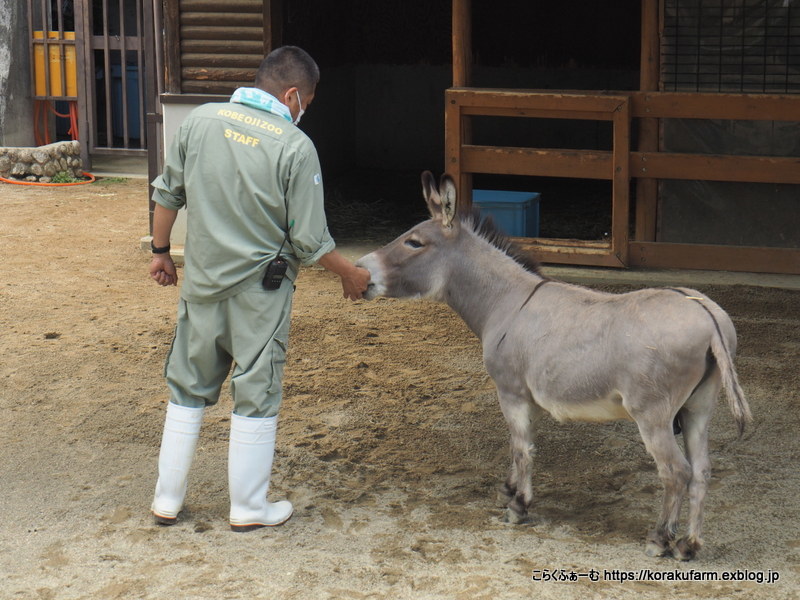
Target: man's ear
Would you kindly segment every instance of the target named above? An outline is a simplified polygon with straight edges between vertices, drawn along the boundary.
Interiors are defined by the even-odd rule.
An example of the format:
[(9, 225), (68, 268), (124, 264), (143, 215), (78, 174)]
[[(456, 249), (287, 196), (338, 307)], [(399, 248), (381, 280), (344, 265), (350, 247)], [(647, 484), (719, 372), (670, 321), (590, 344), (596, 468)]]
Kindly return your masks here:
[(281, 100), (288, 106), (289, 101), (296, 101), (296, 92), (299, 89), (295, 86), (293, 86), (288, 88), (283, 92)]

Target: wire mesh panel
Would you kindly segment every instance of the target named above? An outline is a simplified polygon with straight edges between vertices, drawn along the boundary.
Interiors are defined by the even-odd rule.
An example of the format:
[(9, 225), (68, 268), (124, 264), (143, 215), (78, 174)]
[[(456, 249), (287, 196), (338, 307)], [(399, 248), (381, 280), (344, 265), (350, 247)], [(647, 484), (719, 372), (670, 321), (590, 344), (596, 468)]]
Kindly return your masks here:
[(664, 0), (664, 11), (661, 56), (661, 78), (664, 91), (735, 92), (760, 93), (800, 93), (800, 2), (796, 0)]

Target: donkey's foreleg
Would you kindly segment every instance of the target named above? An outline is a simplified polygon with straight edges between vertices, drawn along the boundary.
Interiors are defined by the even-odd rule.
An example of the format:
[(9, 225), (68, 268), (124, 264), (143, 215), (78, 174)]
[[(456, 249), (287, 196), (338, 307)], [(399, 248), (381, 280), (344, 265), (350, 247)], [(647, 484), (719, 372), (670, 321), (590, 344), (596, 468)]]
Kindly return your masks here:
[(500, 489), (500, 497), (508, 496), (506, 520), (511, 523), (521, 523), (527, 520), (527, 512), (532, 500), (532, 455), (534, 450), (532, 440), (531, 413), (531, 403), (526, 395), (510, 393), (498, 390), (501, 408), (508, 425), (510, 433), (511, 463), (508, 481)]
[(647, 417), (637, 416), (636, 421), (646, 448), (655, 460), (660, 478), (664, 487), (664, 496), (661, 512), (655, 528), (648, 533), (645, 552), (649, 556), (664, 556), (671, 552), (670, 546), (676, 535), (681, 504), (691, 478), (691, 468), (678, 447), (672, 429), (672, 418), (661, 419), (662, 422), (649, 422)]

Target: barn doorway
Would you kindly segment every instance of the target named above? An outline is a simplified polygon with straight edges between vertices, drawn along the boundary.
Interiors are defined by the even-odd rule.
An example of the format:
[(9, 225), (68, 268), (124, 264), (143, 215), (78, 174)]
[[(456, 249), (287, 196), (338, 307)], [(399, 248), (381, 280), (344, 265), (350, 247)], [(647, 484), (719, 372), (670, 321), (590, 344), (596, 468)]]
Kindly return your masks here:
[[(283, 42), (306, 48), (320, 63), (322, 77), (314, 104), (303, 120), (303, 127), (316, 143), (325, 172), (331, 226), (337, 238), (358, 236), (358, 222), (371, 214), (394, 235), (426, 216), (418, 180), (423, 169), (439, 174), (444, 171), (444, 91), (452, 85), (451, 3), (434, 3), (418, 0), (373, 3), (349, 0), (333, 4), (319, 0), (286, 3), (284, 9)], [(490, 4), (472, 2), (474, 63), (473, 86), (525, 89), (630, 90), (639, 89), (640, 1), (594, 0), (568, 12), (556, 3), (499, 1)], [(541, 192), (540, 236), (585, 239), (602, 239), (610, 231), (611, 209), (609, 182), (553, 178), (475, 175), (474, 188)], [(613, 141), (609, 123), (499, 118), (485, 118), (476, 122), (475, 139), (511, 146), (570, 147), (607, 150)]]

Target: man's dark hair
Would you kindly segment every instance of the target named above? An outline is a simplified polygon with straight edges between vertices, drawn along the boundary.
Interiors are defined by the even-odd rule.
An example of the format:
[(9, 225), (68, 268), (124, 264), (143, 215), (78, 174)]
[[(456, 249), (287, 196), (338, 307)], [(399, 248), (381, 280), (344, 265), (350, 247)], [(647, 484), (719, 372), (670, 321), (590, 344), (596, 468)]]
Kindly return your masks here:
[(311, 94), (315, 89), (320, 77), (319, 69), (315, 61), (307, 52), (296, 46), (282, 46), (269, 53), (263, 60), (256, 74), (255, 81), (255, 86), (276, 96), (290, 87), (297, 87), (303, 95)]

